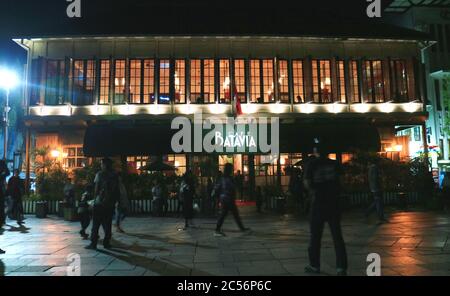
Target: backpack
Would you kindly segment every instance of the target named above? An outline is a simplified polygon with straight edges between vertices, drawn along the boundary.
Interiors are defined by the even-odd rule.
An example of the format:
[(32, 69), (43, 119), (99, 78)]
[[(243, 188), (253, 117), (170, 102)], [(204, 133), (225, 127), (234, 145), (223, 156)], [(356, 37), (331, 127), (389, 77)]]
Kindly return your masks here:
[(119, 183), (118, 176), (113, 173), (101, 172), (99, 176), (99, 184), (98, 195), (96, 196), (94, 205), (99, 206), (114, 207), (115, 203), (119, 200), (120, 194)]

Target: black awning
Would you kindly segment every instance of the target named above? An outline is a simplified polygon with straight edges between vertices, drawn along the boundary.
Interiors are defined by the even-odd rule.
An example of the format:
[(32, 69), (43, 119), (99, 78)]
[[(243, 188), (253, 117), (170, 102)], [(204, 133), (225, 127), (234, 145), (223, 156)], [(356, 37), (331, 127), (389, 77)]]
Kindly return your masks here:
[(312, 151), (314, 144), (314, 138), (320, 138), (322, 144), (326, 146), (329, 151), (338, 152), (349, 152), (357, 150), (372, 151), (380, 151), (381, 147), (378, 129), (374, 126), (364, 123), (355, 123), (351, 124), (316, 124), (312, 123), (307, 125), (282, 125), (280, 128), (280, 151), (285, 153), (308, 152)]
[[(88, 126), (84, 140), (84, 152), (87, 157), (125, 156), (157, 155), (174, 154), (171, 146), (172, 136), (179, 130), (171, 130), (170, 122), (154, 124), (125, 124), (116, 122), (107, 124), (96, 124)], [(288, 153), (311, 152), (315, 138), (320, 137), (321, 141), (331, 152), (348, 152), (356, 150), (380, 151), (380, 141), (378, 132), (376, 127), (365, 123), (344, 124), (329, 124), (303, 123), (301, 124), (280, 124), (280, 153)]]
[(84, 139), (84, 152), (86, 156), (91, 157), (132, 156), (172, 154), (171, 143), (172, 136), (176, 131), (170, 129), (170, 123), (164, 124), (141, 125), (115, 124), (96, 124), (88, 126)]

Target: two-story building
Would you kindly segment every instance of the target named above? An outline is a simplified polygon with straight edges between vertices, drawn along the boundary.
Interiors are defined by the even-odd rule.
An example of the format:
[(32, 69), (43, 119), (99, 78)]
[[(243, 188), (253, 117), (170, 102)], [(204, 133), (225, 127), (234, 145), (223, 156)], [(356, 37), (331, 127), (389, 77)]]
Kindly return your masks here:
[[(426, 113), (424, 107), (423, 66), (420, 62), (420, 48), (427, 36), (419, 32), (391, 27), (374, 25), (352, 31), (343, 28), (306, 32), (294, 30), (253, 34), (248, 32), (195, 34), (102, 36), (38, 36), (15, 39), (28, 53), (27, 88), (26, 92), (27, 162), (28, 176), (33, 167), (32, 151), (40, 147), (49, 146), (52, 156), (69, 170), (81, 167), (92, 157), (111, 156), (120, 158), (136, 169), (146, 164), (151, 155), (161, 155), (182, 173), (188, 168), (200, 173), (201, 162), (206, 158), (219, 167), (229, 162), (256, 183), (271, 180), (270, 176), (285, 175), (285, 168), (298, 162), (311, 152), (312, 139), (318, 136), (325, 139), (333, 157), (346, 162), (356, 150), (370, 150), (382, 152), (393, 158), (400, 158), (408, 154), (408, 146), (395, 133), (398, 126), (417, 126), (421, 133), (425, 132)], [(237, 118), (245, 124), (246, 118), (280, 118), (280, 157), (270, 165), (263, 164), (260, 153), (176, 153), (171, 149), (171, 120), (178, 116), (184, 116), (192, 120), (197, 113), (223, 118), (235, 113), (234, 98), (240, 101), (242, 112)]]

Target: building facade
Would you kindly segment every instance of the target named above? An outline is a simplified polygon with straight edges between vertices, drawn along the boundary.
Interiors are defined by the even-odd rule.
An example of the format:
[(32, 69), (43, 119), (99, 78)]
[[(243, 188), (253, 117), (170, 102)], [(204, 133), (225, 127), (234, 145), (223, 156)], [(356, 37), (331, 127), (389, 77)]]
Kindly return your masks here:
[[(40, 147), (49, 147), (52, 156), (69, 171), (84, 166), (90, 157), (117, 156), (135, 170), (149, 162), (149, 157), (156, 154), (161, 155), (182, 173), (189, 168), (202, 175), (202, 166), (209, 161), (219, 168), (229, 161), (253, 183), (273, 181), (278, 176), (278, 181), (285, 185), (286, 168), (302, 160), (310, 151), (313, 136), (328, 137), (333, 157), (346, 162), (356, 150), (374, 150), (400, 160), (409, 153), (403, 138), (396, 136), (396, 126), (417, 126), (421, 137), (425, 131), (426, 111), (424, 105), (426, 95), (422, 86), (421, 39), (423, 34), (402, 38), (372, 38), (328, 36), (184, 36), (64, 37), (15, 39), (28, 53), (27, 88), (26, 95), (27, 157), (26, 166), (28, 173), (33, 170), (32, 152)], [(224, 118), (231, 115), (245, 122), (246, 118), (280, 118), (280, 157), (269, 165), (263, 163), (261, 153), (226, 153), (222, 154), (190, 153), (175, 153), (165, 146), (173, 117), (183, 116), (192, 120), (198, 113)], [(121, 130), (120, 139), (110, 140), (111, 129)], [(235, 100), (239, 100), (243, 114), (236, 114)]]
[[(448, 131), (449, 117), (448, 112), (450, 92), (450, 1), (446, 0), (438, 1), (424, 1), (416, 3), (398, 1), (394, 1), (386, 11), (385, 19), (390, 22), (399, 25), (428, 33), (434, 42), (423, 47), (421, 51), (421, 58), (422, 62), (425, 66), (425, 77), (428, 100), (426, 102), (426, 106), (429, 117), (426, 123), (428, 148), (431, 152), (432, 165), (434, 169), (447, 170), (449, 165), (449, 138)], [(423, 145), (418, 141), (417, 132), (412, 128), (399, 131), (399, 135), (406, 135), (410, 136), (411, 156), (417, 155), (423, 152)]]

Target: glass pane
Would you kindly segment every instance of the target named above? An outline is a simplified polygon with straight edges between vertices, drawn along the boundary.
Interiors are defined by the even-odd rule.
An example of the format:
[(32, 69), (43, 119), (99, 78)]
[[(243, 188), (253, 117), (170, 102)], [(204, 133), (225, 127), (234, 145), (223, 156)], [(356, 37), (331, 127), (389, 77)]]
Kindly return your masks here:
[(125, 96), (126, 92), (125, 87), (125, 75), (126, 69), (125, 71), (126, 61), (124, 60), (116, 60), (115, 63), (115, 69), (114, 90), (114, 103), (117, 104), (122, 104), (126, 102)]
[(260, 66), (260, 61), (258, 60), (251, 60), (250, 63), (250, 101), (253, 103), (263, 103), (263, 100), (261, 94), (261, 87)]
[(274, 77), (273, 73), (274, 69), (273, 60), (263, 60), (262, 67), (263, 65), (263, 82), (264, 102), (268, 103), (269, 102), (275, 102), (274, 89)]
[(246, 97), (245, 66), (245, 60), (235, 60), (234, 63), (234, 75), (236, 90), (236, 95), (239, 99), (241, 103), (246, 103)]
[(202, 98), (201, 85), (201, 60), (191, 60), (190, 63), (190, 100), (192, 103), (201, 102)]
[(148, 59), (144, 60), (144, 67), (143, 88), (143, 103), (146, 104), (153, 103), (154, 101), (154, 68), (155, 70), (154, 60), (151, 60)]
[(129, 89), (130, 103), (138, 104), (141, 103), (141, 60), (130, 60), (130, 76)]
[(305, 102), (304, 97), (304, 93), (303, 72), (303, 62), (301, 61), (293, 61), (292, 69), (293, 73), (293, 81), (294, 101), (296, 103), (303, 103)]
[(278, 64), (279, 64), (278, 77), (279, 96), (280, 102), (284, 103), (288, 103), (290, 102), (289, 95), (289, 86), (288, 65), (288, 61), (286, 60), (280, 60)]
[(108, 60), (102, 60), (100, 64), (100, 97), (99, 104), (108, 104), (109, 102), (110, 81), (110, 61)]
[(176, 60), (175, 63), (175, 75), (174, 79), (175, 85), (175, 103), (185, 103), (186, 101), (186, 75), (185, 60)]
[(229, 103), (231, 100), (231, 96), (230, 91), (231, 93), (230, 84), (230, 65), (229, 60), (220, 60), (219, 63), (219, 70), (220, 92), (219, 96), (220, 100), (220, 103)]
[(215, 93), (214, 64), (214, 60), (210, 59), (206, 60), (204, 60), (204, 80), (203, 78), (204, 84), (204, 102), (207, 103), (214, 103), (215, 101)]
[(169, 104), (170, 102), (170, 61), (168, 60), (160, 60), (159, 65), (159, 103), (164, 104)]

